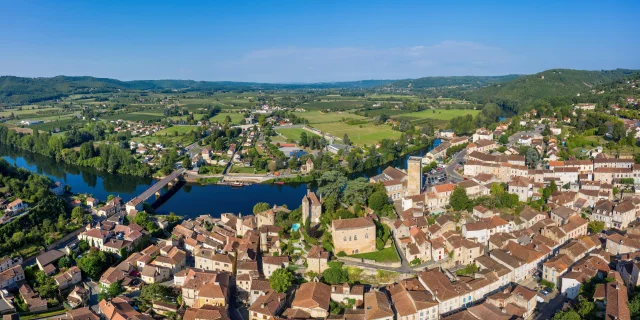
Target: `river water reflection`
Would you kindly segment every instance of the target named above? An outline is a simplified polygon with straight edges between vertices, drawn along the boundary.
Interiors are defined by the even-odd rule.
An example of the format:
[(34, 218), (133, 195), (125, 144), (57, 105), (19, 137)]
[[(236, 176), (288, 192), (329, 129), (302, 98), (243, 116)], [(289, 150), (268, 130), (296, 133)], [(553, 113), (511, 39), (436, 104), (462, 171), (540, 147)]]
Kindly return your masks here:
[[(227, 212), (247, 214), (251, 214), (253, 206), (258, 202), (264, 202), (281, 205), (285, 204), (290, 208), (297, 208), (308, 187), (307, 184), (283, 185), (265, 185), (259, 184), (237, 188), (228, 186), (212, 185), (186, 184), (155, 210), (166, 215), (170, 212), (191, 217), (196, 217), (202, 214), (210, 214), (215, 217)], [(73, 192), (90, 194), (100, 200), (105, 200), (110, 194), (122, 197), (126, 202), (141, 193), (154, 183), (153, 179), (101, 172), (90, 168), (80, 167), (58, 162), (51, 158), (19, 150), (2, 147), (0, 151), (0, 155), (11, 164), (49, 177), (55, 181), (60, 181), (70, 186)], [(380, 173), (382, 168), (375, 168), (352, 176), (352, 178), (359, 176), (366, 177)], [(406, 169), (407, 156), (381, 167), (385, 168), (389, 164)], [(424, 155), (425, 150), (411, 154), (418, 156)], [(440, 144), (438, 139), (434, 145)]]

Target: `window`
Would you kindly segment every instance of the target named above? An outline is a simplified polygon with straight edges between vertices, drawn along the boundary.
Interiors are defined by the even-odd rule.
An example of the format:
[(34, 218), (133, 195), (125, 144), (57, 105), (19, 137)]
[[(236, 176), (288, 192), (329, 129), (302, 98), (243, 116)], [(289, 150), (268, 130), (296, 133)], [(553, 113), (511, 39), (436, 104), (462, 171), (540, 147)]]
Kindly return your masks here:
[(368, 239), (368, 234), (365, 234), (365, 239)]
[(354, 235), (354, 241), (357, 241), (357, 235)]

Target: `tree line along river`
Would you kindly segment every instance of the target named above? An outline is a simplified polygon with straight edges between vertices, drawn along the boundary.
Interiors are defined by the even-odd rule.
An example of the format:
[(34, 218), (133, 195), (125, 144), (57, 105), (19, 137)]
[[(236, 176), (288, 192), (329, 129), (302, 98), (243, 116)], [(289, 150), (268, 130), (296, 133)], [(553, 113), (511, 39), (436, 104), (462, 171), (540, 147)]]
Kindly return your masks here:
[[(234, 188), (230, 186), (193, 184), (187, 183), (179, 189), (163, 203), (157, 207), (156, 212), (160, 214), (167, 214), (171, 212), (188, 217), (196, 217), (202, 214), (210, 214), (215, 217), (227, 212), (234, 213), (251, 214), (254, 205), (258, 202), (266, 202), (270, 204), (285, 205), (292, 209), (298, 207), (307, 189), (314, 187), (306, 184), (256, 184), (239, 188)], [(151, 178), (144, 178), (104, 172), (59, 162), (52, 158), (4, 146), (0, 148), (0, 156), (12, 164), (39, 174), (45, 175), (56, 181), (60, 181), (69, 186), (74, 193), (89, 194), (101, 201), (106, 200), (109, 195), (119, 196), (127, 201), (138, 195), (151, 186), (156, 181)], [(378, 174), (389, 165), (401, 168), (406, 168), (408, 156), (422, 156), (428, 150), (424, 149), (402, 157), (390, 163), (352, 175), (350, 179), (360, 176), (367, 177)], [(436, 139), (434, 146), (438, 145), (440, 141)]]

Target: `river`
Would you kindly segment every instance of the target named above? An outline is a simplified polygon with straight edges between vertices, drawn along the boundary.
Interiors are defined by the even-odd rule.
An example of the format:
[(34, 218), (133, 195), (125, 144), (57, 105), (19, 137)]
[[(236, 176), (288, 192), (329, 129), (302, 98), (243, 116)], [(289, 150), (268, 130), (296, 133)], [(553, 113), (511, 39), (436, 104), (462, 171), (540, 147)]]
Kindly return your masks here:
[[(265, 202), (280, 205), (286, 204), (289, 208), (298, 208), (307, 189), (307, 184), (289, 184), (283, 185), (271, 184), (267, 185), (257, 184), (240, 188), (234, 188), (229, 186), (213, 185), (185, 184), (155, 210), (159, 214), (167, 214), (171, 212), (190, 217), (196, 217), (202, 214), (210, 214), (216, 218), (222, 213), (234, 213), (251, 214), (254, 205), (258, 202)], [(89, 168), (65, 164), (48, 157), (2, 146), (0, 150), (0, 156), (12, 164), (39, 174), (45, 175), (56, 181), (60, 181), (71, 187), (72, 192), (76, 193), (89, 194), (98, 199), (103, 201), (110, 195), (120, 196), (126, 202), (141, 193), (156, 181), (152, 179), (102, 172)], [(380, 173), (382, 169), (390, 165), (405, 169), (409, 154), (389, 164), (363, 172), (356, 175), (367, 177)], [(422, 156), (427, 150), (421, 150), (410, 155)], [(436, 139), (434, 146), (438, 145), (440, 141)]]

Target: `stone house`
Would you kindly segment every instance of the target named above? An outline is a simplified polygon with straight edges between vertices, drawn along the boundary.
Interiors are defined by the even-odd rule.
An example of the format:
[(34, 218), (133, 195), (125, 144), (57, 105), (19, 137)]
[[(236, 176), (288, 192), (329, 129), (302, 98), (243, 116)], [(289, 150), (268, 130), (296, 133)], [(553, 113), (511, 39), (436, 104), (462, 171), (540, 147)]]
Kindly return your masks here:
[(348, 254), (352, 254), (372, 252), (376, 250), (376, 227), (371, 218), (353, 218), (349, 219), (332, 220), (331, 233), (333, 238), (334, 248), (334, 252), (344, 252)]

